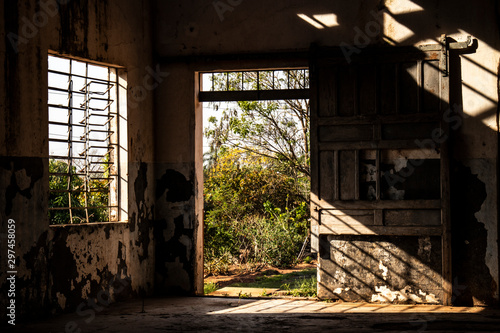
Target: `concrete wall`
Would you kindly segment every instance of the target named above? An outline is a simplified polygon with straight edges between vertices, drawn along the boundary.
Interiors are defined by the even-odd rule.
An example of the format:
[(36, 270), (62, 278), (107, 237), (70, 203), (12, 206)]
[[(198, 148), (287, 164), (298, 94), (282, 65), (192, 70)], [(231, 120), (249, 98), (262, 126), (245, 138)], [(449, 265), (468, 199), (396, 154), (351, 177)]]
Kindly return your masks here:
[[(466, 1), (397, 0), (353, 1), (253, 1), (241, 0), (195, 1), (175, 0), (167, 2), (155, 0), (155, 50), (164, 66), (174, 73), (169, 79), (174, 82), (162, 86), (158, 91), (157, 128), (174, 130), (178, 135), (167, 138), (162, 136), (164, 144), (169, 144), (178, 153), (167, 155), (169, 166), (190, 178), (201, 165), (194, 162), (198, 157), (179, 151), (179, 147), (185, 147), (192, 153), (195, 149), (196, 112), (192, 93), (195, 89), (193, 77), (196, 69), (231, 69), (252, 68), (250, 54), (260, 54), (264, 60), (260, 65), (265, 68), (265, 54), (274, 60), (277, 52), (289, 53), (307, 51), (312, 43), (324, 46), (354, 45), (360, 53), (367, 44), (399, 46), (436, 43), (441, 33), (463, 42), (467, 35), (471, 35), (477, 47), (473, 53), (458, 55), (450, 67), (450, 103), (457, 110), (463, 108), (462, 121), (454, 127), (452, 138), (453, 155), (451, 172), (452, 184), (452, 209), (454, 300), (455, 304), (494, 304), (498, 299), (499, 273), (497, 191), (498, 193), (497, 92), (500, 38), (499, 33), (499, 9), (495, 1), (486, 1), (479, 5)], [(184, 216), (191, 221), (195, 209), (187, 203), (182, 207), (189, 207)], [(414, 238), (415, 252), (425, 239)], [(163, 157), (167, 152), (157, 146), (156, 154)], [(399, 270), (398, 263), (388, 269)], [(173, 97), (165, 104), (166, 95)], [(213, 59), (234, 60), (218, 62)]]
[[(2, 1), (0, 8), (0, 64), (0, 189), (0, 218), (1, 222), (0, 283), (2, 291), (7, 290), (6, 272), (7, 262), (7, 220), (14, 219), (16, 226), (16, 262), (17, 266), (16, 299), (18, 318), (43, 316), (49, 313), (79, 309), (83, 319), (90, 319), (92, 311), (102, 310), (107, 301), (148, 294), (152, 292), (154, 275), (153, 208), (154, 204), (153, 127), (153, 92), (143, 88), (154, 84), (152, 56), (150, 5), (148, 1), (59, 1)], [(79, 226), (50, 227), (48, 217), (48, 153), (47, 58), (49, 49), (62, 54), (122, 66), (126, 69), (129, 92), (128, 105), (128, 186), (129, 196), (128, 223)], [(0, 300), (1, 315), (5, 318), (7, 296), (3, 291)]]

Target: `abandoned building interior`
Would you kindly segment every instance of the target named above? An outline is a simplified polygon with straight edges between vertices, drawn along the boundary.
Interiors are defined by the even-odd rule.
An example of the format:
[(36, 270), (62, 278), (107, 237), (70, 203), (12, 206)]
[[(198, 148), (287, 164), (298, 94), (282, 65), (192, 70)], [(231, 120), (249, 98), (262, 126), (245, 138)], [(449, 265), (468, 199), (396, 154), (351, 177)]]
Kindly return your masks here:
[[(281, 89), (267, 92), (236, 92), (232, 98), (306, 97), (310, 99), (311, 191), (311, 248), (318, 253), (318, 298), (349, 302), (406, 303), (464, 306), (496, 306), (499, 299), (499, 122), (500, 6), (498, 1), (406, 0), (333, 1), (193, 0), (63, 0), (2, 1), (0, 8), (0, 153), (1, 279), (0, 314), (8, 319), (10, 276), (15, 275), (15, 310), (18, 321), (74, 312), (85, 302), (104, 297), (111, 302), (151, 297), (203, 295), (203, 217), (202, 102), (211, 97), (200, 91), (200, 73), (305, 68), (310, 71), (310, 87), (305, 91)], [(95, 196), (87, 195), (84, 210), (68, 209), (69, 215), (49, 207), (51, 176), (73, 177), (48, 165), (53, 160), (69, 158), (84, 170), (92, 169), (97, 155), (105, 166), (99, 173), (111, 183), (107, 215), (97, 223), (92, 220)], [(85, 186), (99, 193), (99, 180), (89, 178)], [(51, 135), (57, 125), (69, 129), (69, 135)]]

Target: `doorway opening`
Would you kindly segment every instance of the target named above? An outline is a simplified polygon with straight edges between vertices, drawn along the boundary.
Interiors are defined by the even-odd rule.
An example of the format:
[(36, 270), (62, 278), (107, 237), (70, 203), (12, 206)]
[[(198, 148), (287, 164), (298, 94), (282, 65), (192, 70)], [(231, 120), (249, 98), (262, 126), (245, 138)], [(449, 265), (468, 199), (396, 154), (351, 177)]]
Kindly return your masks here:
[[(309, 208), (309, 71), (305, 68), (275, 69), (200, 73), (199, 101), (203, 104), (203, 185), (204, 230), (203, 267), (205, 294), (235, 296), (253, 296), (295, 294), (302, 296), (314, 296), (316, 287), (316, 274), (312, 257), (308, 252)], [(300, 295), (300, 286), (307, 295)]]

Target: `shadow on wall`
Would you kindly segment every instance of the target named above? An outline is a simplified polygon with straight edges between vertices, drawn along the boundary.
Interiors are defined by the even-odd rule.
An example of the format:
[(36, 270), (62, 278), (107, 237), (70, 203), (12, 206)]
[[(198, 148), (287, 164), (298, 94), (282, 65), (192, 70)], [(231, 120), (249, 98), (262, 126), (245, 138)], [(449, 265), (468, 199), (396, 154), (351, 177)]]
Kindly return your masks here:
[[(317, 216), (320, 232), (320, 247), (319, 296), (347, 301), (442, 303), (445, 298), (442, 287), (443, 266), (441, 232), (441, 164), (443, 160), (440, 143), (446, 142), (452, 148), (461, 135), (460, 130), (464, 123), (472, 124), (496, 144), (496, 132), (482, 124), (481, 120), (466, 116), (462, 111), (461, 65), (459, 53), (451, 51), (449, 68), (451, 109), (445, 111), (440, 97), (441, 71), (439, 60), (431, 58), (412, 59), (403, 52), (397, 62), (390, 63), (391, 52), (387, 49), (371, 57), (367, 65), (361, 57), (349, 65), (321, 63), (318, 68), (318, 113), (326, 120), (319, 120), (318, 135), (319, 149), (317, 162), (319, 182), (316, 195), (319, 199), (316, 205), (321, 208)], [(487, 264), (488, 237), (485, 225), (476, 217), (487, 197), (486, 186), (461, 160), (451, 158), (451, 185), (452, 275), (452, 302), (456, 305), (495, 305), (496, 282)], [(413, 141), (408, 145), (380, 148), (378, 143), (369, 148), (361, 148), (363, 143), (378, 140)], [(375, 123), (349, 123), (341, 118), (360, 114), (368, 119), (380, 119)], [(440, 116), (451, 127), (449, 135), (440, 130)], [(411, 119), (391, 124), (391, 115)], [(483, 159), (483, 163), (496, 173), (494, 161)], [(391, 202), (412, 200), (415, 206), (407, 206)], [(496, 113), (495, 108), (484, 113)], [(478, 47), (476, 43), (467, 53)], [(413, 57), (420, 51), (413, 49)], [(377, 208), (380, 203), (384, 209)]]
[[(452, 251), (452, 300), (455, 305), (491, 305), (497, 303), (499, 272), (497, 201), (497, 156), (497, 132), (485, 124), (487, 120), (498, 116), (497, 98), (474, 83), (462, 81), (462, 68), (468, 67), (469, 79), (473, 72), (491, 81), (498, 81), (498, 73), (456, 50), (450, 58), (450, 119), (451, 133), (447, 141), (451, 150), (450, 167)], [(319, 283), (325, 292), (324, 296), (349, 300), (380, 301), (405, 301), (409, 299), (431, 303), (441, 299), (441, 242), (439, 236), (379, 236), (373, 227), (374, 236), (353, 236), (323, 235), (320, 240), (320, 256), (323, 260)], [(360, 56), (370, 44), (411, 45), (427, 40), (435, 41), (440, 34), (471, 34), (485, 47), (498, 48), (499, 40), (497, 31), (500, 24), (500, 4), (496, 2), (483, 7), (470, 2), (457, 3), (453, 1), (412, 0), (406, 2), (406, 9), (401, 2), (383, 1), (365, 3), (375, 20), (352, 19), (341, 10), (342, 5), (335, 3), (329, 8), (336, 16), (337, 25), (330, 27), (308, 22), (322, 33), (330, 34), (341, 26), (355, 26), (360, 21), (364, 23), (354, 28), (354, 41), (345, 45), (344, 56)], [(416, 74), (404, 65), (393, 72), (401, 81), (397, 83), (380, 77), (380, 73), (387, 73), (388, 68), (376, 70), (374, 76), (381, 80), (378, 90), (366, 90), (363, 81), (368, 72), (355, 69), (350, 72), (340, 67), (330, 74), (343, 85), (330, 85), (326, 89), (338, 89), (338, 115), (350, 115), (349, 106), (353, 105), (369, 113), (364, 101), (351, 93), (352, 87), (379, 99), (373, 109), (385, 110), (393, 108), (384, 92), (397, 95), (399, 112), (415, 113), (412, 108), (421, 103), (436, 106), (441, 102), (431, 87), (424, 85), (421, 95), (408, 93), (417, 89)], [(439, 143), (434, 152), (427, 150), (427, 156), (413, 152), (393, 152), (381, 153), (379, 171), (391, 175), (387, 184), (381, 184), (381, 195), (388, 199), (439, 199)], [(335, 199), (354, 199), (355, 193), (349, 193), (348, 187), (356, 189), (365, 200), (371, 200), (375, 193), (375, 152), (366, 150), (358, 152), (343, 150), (336, 155), (320, 154), (319, 160), (331, 165), (338, 162), (336, 170), (330, 170), (330, 177), (339, 172), (339, 179), (331, 179), (330, 184), (337, 183), (345, 198), (339, 197)], [(332, 220), (338, 225), (348, 219), (334, 215), (350, 216), (352, 220), (339, 228), (349, 229), (352, 221), (369, 229), (375, 216), (352, 216), (362, 213), (344, 210), (326, 218)], [(381, 217), (385, 226), (405, 226), (403, 212), (394, 211)], [(349, 164), (358, 163), (362, 174), (357, 176), (366, 181), (357, 184), (343, 184), (355, 176), (347, 169)], [(412, 222), (437, 227), (439, 217), (431, 212)], [(334, 141), (336, 137), (332, 127), (323, 131), (319, 130), (319, 140)], [(335, 194), (320, 186), (317, 196), (333, 203)], [(461, 112), (464, 102), (476, 113), (472, 118)], [(479, 110), (475, 102), (491, 105)], [(426, 139), (434, 141), (431, 126)], [(314, 18), (315, 12), (305, 12), (308, 18)], [(413, 128), (403, 129), (410, 133)], [(481, 21), (474, 17), (485, 17)], [(492, 183), (484, 182), (492, 178)]]

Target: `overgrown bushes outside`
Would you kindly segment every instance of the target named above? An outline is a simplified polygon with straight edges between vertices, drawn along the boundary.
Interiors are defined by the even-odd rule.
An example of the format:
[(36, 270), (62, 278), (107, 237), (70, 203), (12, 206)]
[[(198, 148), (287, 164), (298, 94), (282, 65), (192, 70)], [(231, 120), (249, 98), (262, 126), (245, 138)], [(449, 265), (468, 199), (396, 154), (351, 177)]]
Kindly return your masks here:
[(288, 267), (293, 266), (302, 244), (307, 235), (309, 210), (307, 198), (308, 188), (308, 178), (298, 179), (279, 171), (279, 166), (270, 159), (237, 149), (228, 149), (220, 151), (216, 165), (206, 168), (204, 193), (205, 201), (205, 244), (204, 257), (206, 273), (220, 274), (225, 273), (231, 264), (266, 264), (278, 267)]

